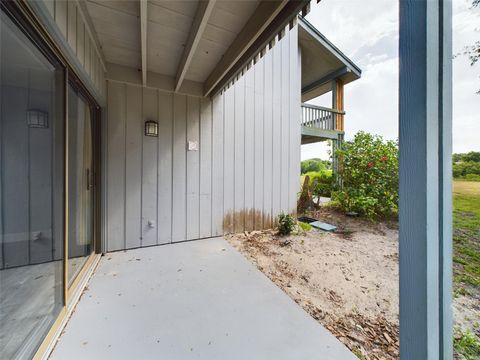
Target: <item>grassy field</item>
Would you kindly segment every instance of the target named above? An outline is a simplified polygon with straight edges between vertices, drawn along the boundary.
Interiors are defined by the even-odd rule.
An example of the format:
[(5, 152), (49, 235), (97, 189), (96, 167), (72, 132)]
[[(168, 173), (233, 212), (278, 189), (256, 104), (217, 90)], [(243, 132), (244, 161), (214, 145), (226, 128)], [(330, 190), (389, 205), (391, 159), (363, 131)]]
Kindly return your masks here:
[[(454, 276), (454, 296), (464, 295), (476, 299), (480, 299), (480, 182), (458, 181), (454, 181), (453, 198), (453, 205), (454, 209), (453, 218)], [(457, 352), (463, 355), (465, 359), (478, 359), (480, 356), (480, 342), (477, 336), (471, 333), (457, 334), (454, 342)]]
[(455, 283), (458, 292), (461, 287), (468, 292), (476, 292), (480, 291), (480, 182), (455, 181), (453, 193), (454, 219), (454, 266)]

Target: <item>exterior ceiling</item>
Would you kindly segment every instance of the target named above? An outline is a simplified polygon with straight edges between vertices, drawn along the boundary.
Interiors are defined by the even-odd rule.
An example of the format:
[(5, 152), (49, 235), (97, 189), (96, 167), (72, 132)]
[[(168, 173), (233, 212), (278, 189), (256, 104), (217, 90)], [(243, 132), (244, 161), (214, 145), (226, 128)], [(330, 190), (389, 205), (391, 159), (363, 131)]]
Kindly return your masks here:
[[(194, 0), (190, 1), (148, 1), (147, 12), (148, 23), (147, 26), (147, 69), (149, 71), (172, 76), (176, 75), (177, 68), (190, 32), (198, 5), (198, 1)], [(140, 40), (140, 29), (138, 28), (137, 33)]]
[(138, 1), (86, 1), (88, 11), (93, 24), (106, 61), (112, 63), (131, 67), (140, 68), (141, 64), (141, 56), (139, 36), (140, 22), (140, 9), (138, 5)]
[(302, 73), (301, 77), (302, 85), (302, 101), (306, 101), (330, 91), (332, 80), (341, 79), (346, 84), (360, 78), (361, 74), (360, 68), (356, 65), (327, 39), (314, 27), (304, 19), (300, 17), (298, 34), (302, 57)]
[[(146, 71), (177, 78), (180, 65), (185, 54), (198, 14), (202, 9), (202, 1), (194, 0), (185, 1), (171, 0), (146, 0)], [(196, 46), (191, 52), (191, 57), (183, 74), (183, 79), (200, 83), (204, 83), (248, 22), (259, 8), (261, 0), (210, 0), (212, 6), (197, 40)], [(100, 0), (85, 0), (86, 7), (107, 63), (124, 66), (142, 71), (142, 40), (141, 17), (141, 0), (104, 1)], [(278, 0), (269, 2), (282, 9), (288, 1)]]
[(200, 82), (204, 82), (215, 66), (251, 16), (259, 4), (258, 0), (240, 1), (223, 1), (216, 2), (202, 38), (201, 39), (191, 65), (186, 75), (186, 79)]

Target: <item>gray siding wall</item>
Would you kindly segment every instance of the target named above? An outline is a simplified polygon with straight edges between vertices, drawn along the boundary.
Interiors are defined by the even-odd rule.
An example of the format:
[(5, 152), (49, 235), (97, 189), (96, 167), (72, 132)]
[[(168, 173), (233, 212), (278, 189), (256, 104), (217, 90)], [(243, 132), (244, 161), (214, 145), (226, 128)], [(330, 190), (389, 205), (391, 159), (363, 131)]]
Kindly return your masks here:
[(93, 95), (99, 95), (102, 99), (96, 99), (101, 103), (103, 99), (105, 95), (105, 74), (100, 51), (96, 46), (92, 37), (92, 30), (89, 25), (85, 20), (83, 13), (76, 0), (45, 0), (39, 1), (35, 0), (30, 2), (34, 5), (34, 9), (37, 13), (46, 15), (49, 23), (55, 26), (56, 30), (60, 33), (63, 41), (70, 49), (69, 54), (73, 54), (78, 59), (81, 69), (90, 80), (91, 84), (94, 88)]
[[(108, 110), (107, 137), (107, 250), (111, 251), (216, 236), (226, 233), (271, 227), (280, 212), (295, 213), (300, 169), (300, 72), (297, 28), (294, 27), (263, 56), (258, 58), (232, 83), (212, 99), (176, 94), (114, 81), (107, 81), (107, 106)], [(143, 133), (145, 120), (154, 120), (159, 122), (159, 137), (145, 137)], [(188, 151), (188, 141), (198, 142), (198, 151)]]
[[(25, 87), (8, 85), (0, 86), (0, 118), (0, 193), (0, 269), (38, 263), (59, 259), (63, 256), (63, 236), (53, 224), (62, 222), (63, 212), (62, 202), (63, 192), (54, 178), (61, 178), (63, 158), (63, 153), (54, 151), (60, 148), (62, 139), (54, 134), (55, 104), (52, 97), (54, 93), (44, 89), (50, 85), (53, 89), (54, 83), (47, 77), (30, 71), (30, 79), (28, 80), (15, 73), (18, 85), (25, 83)], [(50, 117), (50, 125), (48, 129), (30, 128), (26, 126), (26, 111), (33, 108), (48, 112)], [(30, 90), (26, 88), (29, 81), (34, 86)], [(7, 80), (11, 75), (6, 75), (2, 80)], [(35, 87), (36, 82), (42, 84)]]

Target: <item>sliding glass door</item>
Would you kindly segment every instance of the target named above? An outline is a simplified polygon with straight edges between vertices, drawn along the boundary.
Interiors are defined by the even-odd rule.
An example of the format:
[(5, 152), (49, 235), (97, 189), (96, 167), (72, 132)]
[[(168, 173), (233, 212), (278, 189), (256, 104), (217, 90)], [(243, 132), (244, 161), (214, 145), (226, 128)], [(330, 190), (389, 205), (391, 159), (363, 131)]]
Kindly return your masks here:
[(0, 226), (0, 359), (22, 359), (32, 357), (41, 342), (64, 306), (64, 128), (65, 72), (62, 66), (44, 55), (6, 14), (0, 10), (0, 68)]
[(71, 86), (69, 86), (68, 99), (68, 197), (69, 204), (68, 249), (68, 284), (72, 283), (93, 251), (93, 244), (94, 234), (93, 230), (94, 214), (94, 186), (92, 124), (93, 110), (86, 100)]
[(0, 359), (26, 359), (34, 356), (44, 340), (54, 333), (67, 313), (67, 305), (94, 259), (97, 199), (95, 183), (95, 154), (100, 145), (94, 142), (98, 115), (97, 105), (59, 55), (50, 47), (13, 2), (0, 2), (0, 17), (0, 254)]

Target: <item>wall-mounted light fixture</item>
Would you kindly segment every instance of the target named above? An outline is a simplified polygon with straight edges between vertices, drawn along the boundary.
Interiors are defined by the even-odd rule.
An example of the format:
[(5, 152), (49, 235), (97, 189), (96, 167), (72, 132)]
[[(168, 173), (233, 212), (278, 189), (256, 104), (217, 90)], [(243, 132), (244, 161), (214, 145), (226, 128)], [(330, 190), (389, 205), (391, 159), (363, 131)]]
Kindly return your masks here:
[(152, 120), (149, 120), (145, 122), (145, 136), (159, 137), (158, 136), (158, 124), (157, 122)]
[(45, 129), (49, 127), (48, 120), (48, 113), (43, 111), (30, 109), (32, 110), (27, 110), (27, 123), (28, 127), (33, 128), (43, 128)]

